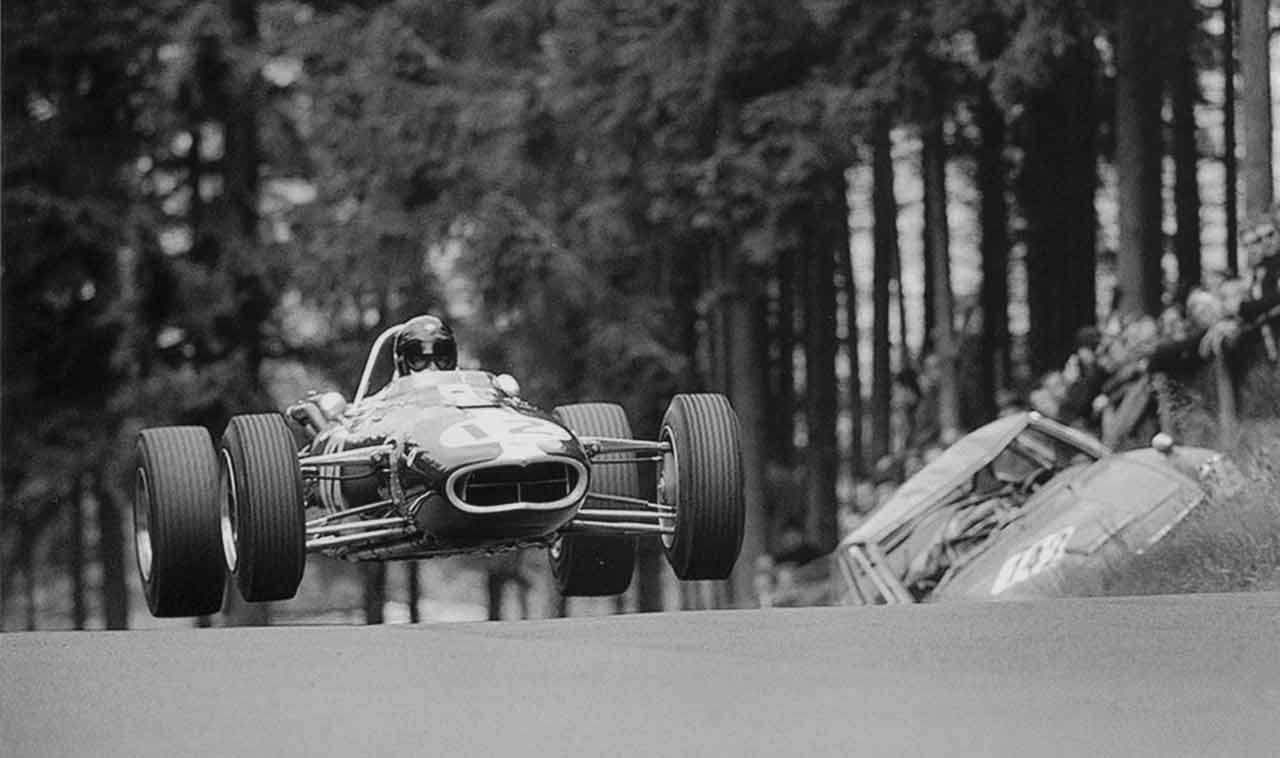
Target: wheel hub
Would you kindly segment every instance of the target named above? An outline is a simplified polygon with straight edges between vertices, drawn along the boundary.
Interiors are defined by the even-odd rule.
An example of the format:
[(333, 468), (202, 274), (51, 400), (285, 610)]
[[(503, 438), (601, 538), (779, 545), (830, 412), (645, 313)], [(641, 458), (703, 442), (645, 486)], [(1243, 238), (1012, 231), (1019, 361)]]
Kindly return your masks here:
[(136, 469), (135, 484), (135, 498), (134, 521), (136, 556), (140, 574), (144, 582), (151, 582), (154, 557), (150, 533), (149, 520), (151, 505), (151, 495), (145, 470), (140, 467)]
[(220, 524), (221, 540), (225, 563), (228, 571), (234, 573), (238, 564), (238, 552), (237, 548), (238, 534), (236, 519), (238, 501), (230, 453), (224, 449), (221, 453), (223, 461), (220, 485)]
[[(679, 506), (679, 476), (678, 463), (674, 451), (674, 445), (670, 445), (668, 450), (663, 453), (657, 489), (657, 498), (659, 503), (670, 507), (670, 511), (665, 509), (659, 519), (659, 525), (665, 528), (674, 530)], [(662, 544), (667, 548), (671, 548), (674, 543), (674, 537), (672, 532), (668, 531), (661, 535)], [(671, 442), (670, 428), (663, 429), (662, 440)]]

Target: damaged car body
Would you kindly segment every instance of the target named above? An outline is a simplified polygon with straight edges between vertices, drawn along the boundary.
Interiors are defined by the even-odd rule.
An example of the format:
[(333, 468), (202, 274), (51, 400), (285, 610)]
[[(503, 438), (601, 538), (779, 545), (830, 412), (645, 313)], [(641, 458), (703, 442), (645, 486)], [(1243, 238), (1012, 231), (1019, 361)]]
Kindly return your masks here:
[(1241, 477), (1235, 466), (1214, 450), (1175, 445), (1168, 435), (1157, 435), (1150, 447), (1117, 453), (1086, 434), (1030, 411), (1001, 418), (963, 437), (909, 480), (840, 543), (835, 554), (842, 578), (841, 601), (850, 604), (887, 604), (963, 600), (1006, 600), (1102, 594), (1109, 573), (1147, 551), (1208, 498), (1229, 495), (1240, 487)]

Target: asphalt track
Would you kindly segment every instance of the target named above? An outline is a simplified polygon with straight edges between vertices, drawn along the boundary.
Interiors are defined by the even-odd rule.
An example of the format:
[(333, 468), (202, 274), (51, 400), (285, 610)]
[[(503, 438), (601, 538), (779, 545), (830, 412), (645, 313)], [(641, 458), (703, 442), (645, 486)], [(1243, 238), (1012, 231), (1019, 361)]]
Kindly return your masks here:
[(387, 626), (0, 634), (0, 756), (536, 756), (971, 756), (1280, 756), (1280, 593), (862, 609), (829, 608), (650, 615), (548, 621)]

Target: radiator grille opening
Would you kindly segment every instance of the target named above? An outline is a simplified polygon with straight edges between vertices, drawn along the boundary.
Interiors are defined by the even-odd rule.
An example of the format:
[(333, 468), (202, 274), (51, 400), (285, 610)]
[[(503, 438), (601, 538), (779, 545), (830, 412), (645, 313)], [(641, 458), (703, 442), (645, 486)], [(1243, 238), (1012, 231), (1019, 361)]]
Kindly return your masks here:
[(567, 497), (578, 484), (579, 471), (571, 465), (555, 462), (543, 462), (524, 466), (502, 465), (478, 469), (458, 477), (454, 483), (454, 494), (458, 500), (468, 505), (480, 507), (499, 506), (522, 502), (527, 503), (548, 503)]

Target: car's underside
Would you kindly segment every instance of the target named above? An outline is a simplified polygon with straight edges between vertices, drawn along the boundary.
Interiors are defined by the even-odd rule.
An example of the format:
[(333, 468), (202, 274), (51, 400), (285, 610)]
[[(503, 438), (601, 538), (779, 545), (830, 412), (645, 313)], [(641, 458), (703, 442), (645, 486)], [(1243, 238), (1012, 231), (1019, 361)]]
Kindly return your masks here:
[[(549, 544), (563, 533), (622, 537), (651, 535), (668, 536), (674, 533), (675, 508), (655, 500), (589, 491), (589, 468), (569, 459), (519, 466), (499, 463), (456, 473), (436, 485), (415, 474), (406, 462), (416, 451), (391, 443), (330, 453), (302, 454), (298, 460), (307, 492), (306, 550), (354, 561), (410, 559), (476, 552), (496, 552)], [(670, 443), (608, 438), (580, 438), (591, 467), (655, 464), (671, 453)], [(352, 502), (351, 492), (367, 492), (369, 500)], [(343, 487), (360, 479), (360, 487)]]

